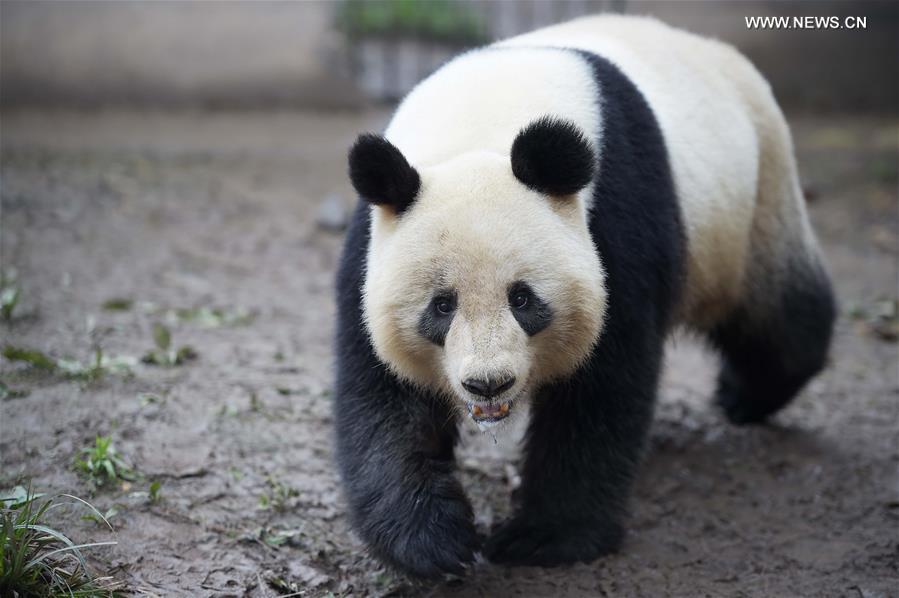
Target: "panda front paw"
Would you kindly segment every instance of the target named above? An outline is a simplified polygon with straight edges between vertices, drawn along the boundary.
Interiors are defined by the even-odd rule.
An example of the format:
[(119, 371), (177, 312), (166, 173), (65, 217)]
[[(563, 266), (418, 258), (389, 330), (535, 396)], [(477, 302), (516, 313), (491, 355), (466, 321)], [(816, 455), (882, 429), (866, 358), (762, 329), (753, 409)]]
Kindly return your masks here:
[(520, 515), (503, 523), (493, 533), (484, 546), (484, 554), (491, 562), (505, 564), (550, 567), (577, 562), (589, 562), (597, 558), (617, 551), (623, 539), (623, 528), (616, 524), (598, 524), (589, 522), (571, 523), (555, 526), (543, 519), (530, 518), (525, 515)]
[(456, 481), (451, 478), (433, 482), (387, 505), (382, 505), (381, 516), (370, 519), (360, 526), (372, 549), (381, 559), (397, 569), (411, 576), (421, 578), (434, 578), (446, 574), (461, 575), (474, 559), (475, 552), (479, 547), (479, 540), (474, 527), (471, 507)]

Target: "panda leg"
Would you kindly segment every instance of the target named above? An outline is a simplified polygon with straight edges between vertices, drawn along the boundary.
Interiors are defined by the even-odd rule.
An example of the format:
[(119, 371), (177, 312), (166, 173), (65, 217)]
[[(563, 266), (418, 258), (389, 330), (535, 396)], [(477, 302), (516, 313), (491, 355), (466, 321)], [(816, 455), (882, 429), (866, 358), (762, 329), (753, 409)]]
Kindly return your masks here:
[(764, 422), (766, 418), (786, 405), (825, 364), (835, 316), (835, 300), (827, 273), (814, 260), (812, 264), (793, 265), (776, 293), (759, 294), (751, 306), (742, 306), (711, 332), (711, 340), (722, 354), (723, 362), (718, 381), (716, 401), (731, 422), (738, 425)]
[(516, 498), (517, 508), (512, 518), (499, 526), (485, 544), (484, 553), (492, 561), (512, 564), (550, 566), (579, 561), (587, 562), (618, 549), (623, 539), (627, 501), (650, 423), (661, 361), (662, 337), (648, 339), (644, 336), (641, 342), (604, 345), (595, 351), (588, 364), (572, 379), (541, 389), (532, 408), (527, 438), (521, 487)]
[(352, 525), (374, 554), (393, 567), (418, 577), (438, 577), (445, 573), (461, 574), (473, 559), (478, 543), (471, 507), (455, 475), (454, 447), (458, 438), (457, 417), (446, 401), (418, 391), (396, 379), (376, 357), (367, 334), (361, 311), (363, 271), (368, 244), (369, 208), (360, 201), (351, 222), (338, 277), (337, 360), (334, 408), (337, 456)]
[(455, 474), (454, 447), (457, 437), (456, 419), (447, 406), (437, 399), (402, 392), (402, 388), (379, 388), (374, 385), (364, 388), (348, 384), (338, 390), (336, 415), (338, 459), (351, 521), (355, 529), (375, 555), (391, 566), (412, 576), (425, 578), (438, 577), (445, 573), (462, 574), (467, 564), (473, 560), (478, 541), (474, 526), (472, 509)]

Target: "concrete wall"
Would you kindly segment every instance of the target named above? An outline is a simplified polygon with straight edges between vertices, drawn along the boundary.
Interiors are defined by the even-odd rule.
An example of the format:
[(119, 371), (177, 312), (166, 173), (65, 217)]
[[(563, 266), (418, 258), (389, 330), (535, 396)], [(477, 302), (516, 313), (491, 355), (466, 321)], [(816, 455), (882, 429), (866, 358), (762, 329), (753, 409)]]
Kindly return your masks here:
[[(354, 107), (363, 104), (363, 95), (350, 77), (344, 39), (332, 28), (335, 2), (326, 0), (295, 2), (271, 1), (103, 2), (79, 0), (52, 2), (1, 0), (0, 5), (0, 101), (5, 105), (36, 104), (92, 105), (107, 104), (234, 106)], [(672, 24), (730, 41), (743, 50), (771, 80), (779, 99), (790, 109), (896, 112), (899, 101), (899, 3), (890, 1), (774, 2), (770, 1), (696, 2), (628, 0), (626, 12), (653, 14)], [(863, 31), (752, 31), (745, 26), (745, 15), (866, 15), (869, 27)], [(566, 14), (565, 10), (542, 11), (549, 0), (520, 0), (534, 4), (528, 14)], [(503, 13), (492, 4), (490, 14)], [(466, 0), (483, 4), (491, 0)]]
[(319, 107), (357, 106), (363, 99), (341, 67), (342, 38), (332, 30), (334, 2), (322, 1), (285, 2), (259, 1), (114, 2), (73, 0), (68, 2), (1, 0), (0, 5), (0, 99), (5, 104), (38, 103), (70, 103), (90, 105), (106, 103), (231, 105), (260, 105), (283, 104)]

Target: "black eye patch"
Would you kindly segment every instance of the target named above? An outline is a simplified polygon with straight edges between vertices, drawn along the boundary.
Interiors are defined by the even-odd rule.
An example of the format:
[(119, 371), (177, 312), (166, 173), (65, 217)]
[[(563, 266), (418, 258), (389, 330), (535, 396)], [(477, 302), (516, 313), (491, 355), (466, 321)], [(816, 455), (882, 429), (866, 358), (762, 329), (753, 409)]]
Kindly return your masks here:
[(445, 291), (435, 295), (419, 318), (418, 332), (433, 343), (439, 346), (443, 346), (456, 310), (457, 299), (454, 291)]
[(552, 320), (552, 311), (548, 304), (535, 294), (529, 285), (521, 280), (511, 285), (508, 292), (509, 307), (513, 316), (522, 328), (529, 336), (533, 336), (548, 327)]

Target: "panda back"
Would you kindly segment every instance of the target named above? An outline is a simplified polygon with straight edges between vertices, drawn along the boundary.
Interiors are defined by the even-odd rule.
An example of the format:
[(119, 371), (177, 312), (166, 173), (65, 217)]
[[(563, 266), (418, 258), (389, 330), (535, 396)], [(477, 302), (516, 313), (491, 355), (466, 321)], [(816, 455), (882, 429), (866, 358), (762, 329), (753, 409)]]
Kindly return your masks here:
[[(688, 243), (688, 278), (683, 317), (702, 328), (720, 317), (739, 301), (745, 287), (759, 192), (760, 164), (766, 152), (789, 153), (789, 138), (783, 118), (768, 85), (748, 60), (727, 44), (678, 30), (652, 18), (610, 15), (579, 19), (526, 34), (500, 43), (502, 47), (550, 46), (581, 49), (609, 60), (637, 87), (650, 106), (664, 137)], [(778, 209), (767, 205), (763, 210)]]
[(597, 102), (598, 90), (590, 67), (575, 54), (555, 48), (518, 48), (501, 49), (491, 46), (463, 54), (448, 63), (422, 82), (402, 101), (384, 135), (417, 167), (428, 167), (465, 153), (484, 150), (508, 156), (515, 137), (526, 126), (541, 116), (550, 115), (561, 116), (578, 126), (593, 143), (599, 138), (600, 116)]
[[(684, 318), (705, 313), (711, 322), (737, 302), (744, 289), (757, 204), (760, 162), (766, 149), (760, 138), (789, 154), (789, 138), (782, 117), (767, 84), (747, 60), (728, 45), (681, 31), (650, 18), (609, 15), (579, 19), (512, 38), (455, 58), (417, 86), (399, 106), (385, 134), (416, 167), (427, 167), (471, 151), (484, 150), (507, 156), (518, 131), (544, 115), (556, 115), (577, 124), (594, 144), (601, 174), (606, 163), (604, 152), (613, 152), (602, 132), (610, 103), (618, 100), (604, 93), (603, 82), (585, 55), (599, 56), (613, 64), (644, 98), (662, 135), (687, 243), (687, 279)], [(593, 188), (588, 186), (578, 198), (589, 220), (594, 206)]]

